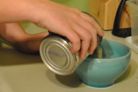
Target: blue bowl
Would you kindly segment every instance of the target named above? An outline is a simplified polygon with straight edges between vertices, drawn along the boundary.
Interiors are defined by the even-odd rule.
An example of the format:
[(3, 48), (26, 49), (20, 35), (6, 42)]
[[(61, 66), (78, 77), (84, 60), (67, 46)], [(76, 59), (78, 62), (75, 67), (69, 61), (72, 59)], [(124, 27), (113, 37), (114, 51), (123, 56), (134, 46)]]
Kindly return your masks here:
[(80, 78), (85, 84), (95, 87), (106, 87), (111, 85), (114, 84), (117, 79), (127, 70), (129, 63), (131, 54), (130, 49), (126, 46), (120, 43), (113, 41), (105, 40), (105, 38), (102, 42), (100, 47), (103, 49), (103, 57), (101, 58), (97, 58), (97, 55), (95, 54), (91, 56), (88, 56), (84, 62), (79, 65), (76, 71), (76, 72)]

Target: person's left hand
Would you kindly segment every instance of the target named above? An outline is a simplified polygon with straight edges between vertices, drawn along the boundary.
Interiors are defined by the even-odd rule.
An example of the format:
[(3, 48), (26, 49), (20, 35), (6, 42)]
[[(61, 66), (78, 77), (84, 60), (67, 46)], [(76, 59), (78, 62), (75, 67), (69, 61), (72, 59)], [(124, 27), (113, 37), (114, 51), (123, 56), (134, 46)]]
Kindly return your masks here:
[(17, 23), (8, 23), (6, 24), (0, 24), (0, 37), (5, 40), (9, 42), (7, 43), (10, 43), (14, 48), (15, 46), (15, 49), (19, 50), (26, 53), (35, 53), (39, 51), (39, 47), (42, 40), (43, 39), (48, 35), (48, 32), (45, 32), (37, 34), (32, 34), (34, 35), (26, 33), (22, 27)]

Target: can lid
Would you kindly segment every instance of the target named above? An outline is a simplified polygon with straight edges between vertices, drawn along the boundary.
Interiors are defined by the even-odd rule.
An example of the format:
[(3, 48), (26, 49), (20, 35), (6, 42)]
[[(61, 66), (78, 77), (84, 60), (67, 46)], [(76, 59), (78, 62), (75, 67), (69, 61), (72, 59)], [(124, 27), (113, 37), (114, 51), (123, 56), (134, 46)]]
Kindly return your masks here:
[(48, 68), (55, 73), (61, 75), (68, 75), (74, 72), (77, 66), (76, 66), (79, 61), (78, 55), (74, 54), (73, 55), (70, 51), (71, 45), (64, 39), (58, 36), (54, 36), (50, 37), (50, 36), (48, 37), (42, 41), (41, 45), (40, 46), (40, 55), (43, 61)]

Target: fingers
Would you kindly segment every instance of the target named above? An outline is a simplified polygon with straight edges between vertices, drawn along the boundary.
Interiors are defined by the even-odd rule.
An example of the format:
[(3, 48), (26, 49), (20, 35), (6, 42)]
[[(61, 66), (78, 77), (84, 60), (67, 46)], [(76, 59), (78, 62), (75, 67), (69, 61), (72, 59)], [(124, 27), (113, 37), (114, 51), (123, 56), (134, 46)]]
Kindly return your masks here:
[(104, 34), (102, 30), (102, 29), (98, 23), (94, 18), (93, 16), (92, 18), (92, 16), (88, 14), (83, 13), (79, 15), (81, 16), (79, 17), (81, 17), (86, 21), (82, 23), (84, 24), (81, 26), (86, 25), (84, 27), (89, 31), (91, 32), (92, 36), (91, 44), (89, 49), (89, 53), (92, 54), (93, 54), (94, 51), (98, 44), (97, 34), (98, 35), (102, 37)]
[(97, 34), (101, 36), (103, 36), (103, 34), (102, 30), (99, 25), (94, 21), (96, 20), (91, 19), (93, 18), (85, 14), (81, 13), (77, 15), (79, 16), (78, 17), (74, 17), (73, 15), (73, 19), (74, 19), (76, 23), (71, 23), (74, 30), (79, 36), (81, 40), (82, 44), (81, 42), (81, 46), (80, 57), (83, 58), (84, 58), (87, 52), (91, 53), (89, 54), (93, 54), (93, 53), (97, 46), (97, 41), (98, 43), (97, 38)]
[(14, 43), (25, 40), (25, 39), (27, 36), (23, 29), (22, 29), (18, 23), (5, 23), (5, 31), (4, 29), (2, 33), (1, 31), (2, 37), (2, 38), (11, 43)]
[[(70, 50), (71, 50), (72, 53), (76, 53), (79, 52), (79, 51), (81, 47), (81, 42), (80, 38), (76, 33), (72, 31), (72, 32), (67, 33), (66, 37), (70, 40), (72, 46)], [(70, 29), (70, 31), (71, 31), (71, 30)]]
[(79, 35), (75, 32), (73, 27), (67, 24), (66, 26), (66, 24), (60, 28), (59, 31), (58, 30), (58, 29), (56, 30), (59, 32), (56, 33), (59, 34), (67, 38), (71, 43), (71, 48), (70, 49), (72, 53), (76, 53), (80, 50), (81, 46), (81, 40)]
[[(79, 24), (81, 29), (82, 28), (86, 31), (82, 34), (84, 35), (85, 33), (87, 37), (90, 36), (91, 37), (89, 46), (89, 50), (88, 50), (90, 54), (92, 54), (97, 46), (97, 31), (95, 30), (97, 30), (92, 24), (91, 26), (91, 22), (90, 24), (87, 20), (83, 19), (85, 20), (80, 20)], [(86, 34), (87, 33), (89, 34)]]
[[(62, 32), (58, 34), (61, 34), (69, 39), (72, 44), (71, 52), (72, 51), (74, 53), (79, 52), (80, 54), (80, 58), (83, 59), (84, 59), (87, 53), (93, 54), (94, 51), (97, 46), (97, 34), (101, 35), (102, 37), (103, 35), (102, 31), (101, 33), (101, 27), (100, 29), (99, 24), (98, 26), (94, 20), (94, 22), (93, 24), (93, 20), (90, 16), (89, 18), (88, 15), (84, 15), (85, 17), (85, 18), (81, 16), (78, 16), (81, 14), (77, 14), (77, 16), (75, 15), (71, 17), (73, 19), (69, 19), (67, 24), (68, 25), (64, 24), (59, 28), (63, 28), (58, 31), (59, 33), (59, 31)], [(79, 13), (81, 13), (80, 11)]]
[(91, 43), (89, 49), (89, 53), (92, 54), (93, 54), (95, 49), (96, 49), (97, 45), (97, 35), (93, 34), (92, 37)]
[(93, 26), (96, 30), (98, 35), (103, 36), (104, 34), (102, 30), (102, 29), (98, 23), (99, 22), (95, 19), (94, 18), (92, 15), (87, 15), (89, 14), (82, 13), (80, 16), (87, 21), (92, 25), (93, 25)]
[(40, 44), (43, 38), (44, 39), (48, 34), (48, 32), (39, 33), (37, 34), (32, 34), (34, 35), (26, 33), (22, 27), (17, 23), (8, 23), (6, 24), (5, 25), (5, 30), (3, 30), (2, 34), (2, 38), (7, 41), (12, 45), (16, 48), (14, 49), (16, 49), (22, 52), (29, 53), (34, 53), (38, 52)]
[(91, 39), (92, 37), (90, 32), (89, 31), (88, 32), (86, 28), (85, 30), (85, 28), (81, 26), (77, 23), (73, 22), (75, 23), (71, 23), (73, 24), (71, 25), (76, 34), (78, 35), (81, 42), (80, 48), (81, 47), (80, 52), (80, 56), (83, 60), (89, 48)]

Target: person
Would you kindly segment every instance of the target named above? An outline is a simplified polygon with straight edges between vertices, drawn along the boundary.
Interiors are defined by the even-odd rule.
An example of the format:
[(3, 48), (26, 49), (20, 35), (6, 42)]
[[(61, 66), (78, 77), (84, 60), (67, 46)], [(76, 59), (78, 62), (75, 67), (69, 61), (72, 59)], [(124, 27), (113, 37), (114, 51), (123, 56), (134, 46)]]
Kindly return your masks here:
[(1, 39), (3, 39), (7, 41), (15, 47), (24, 52), (29, 53), (33, 53), (38, 51), (41, 40), (48, 36), (48, 32), (38, 33), (40, 34), (34, 34), (34, 35), (26, 33), (22, 27), (20, 26), (19, 22), (25, 21), (29, 21), (34, 23), (39, 26), (45, 28), (49, 30), (49, 32), (53, 32), (57, 34), (61, 35), (65, 37), (70, 41), (72, 45), (71, 52), (75, 53), (79, 52), (82, 59), (84, 59), (85, 56), (87, 52), (91, 54), (93, 54), (94, 51), (97, 45), (97, 35), (102, 36), (103, 36), (103, 33), (100, 27), (93, 18), (92, 18), (86, 14), (82, 13), (80, 10), (70, 7), (65, 6), (61, 4), (59, 4), (50, 0), (0, 0), (0, 35)]

